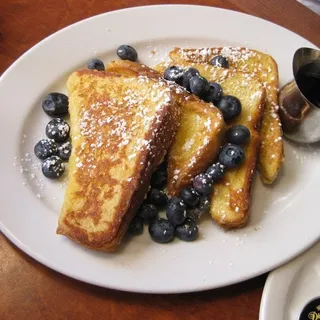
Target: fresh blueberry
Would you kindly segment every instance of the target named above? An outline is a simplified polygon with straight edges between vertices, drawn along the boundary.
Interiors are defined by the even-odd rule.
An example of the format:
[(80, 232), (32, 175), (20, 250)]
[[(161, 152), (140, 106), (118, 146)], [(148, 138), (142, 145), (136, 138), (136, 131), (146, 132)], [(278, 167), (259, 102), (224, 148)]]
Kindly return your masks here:
[(137, 61), (138, 57), (137, 51), (131, 46), (129, 45), (121, 45), (117, 50), (117, 55), (118, 55), (120, 59), (124, 60), (128, 60), (133, 62)]
[(34, 152), (37, 157), (42, 160), (43, 160), (57, 153), (58, 149), (57, 145), (54, 140), (50, 139), (42, 139), (35, 145), (34, 150)]
[(185, 204), (191, 207), (194, 207), (199, 201), (199, 196), (195, 189), (190, 187), (187, 187), (183, 189), (180, 194), (180, 198), (184, 201)]
[(150, 222), (148, 230), (150, 235), (153, 240), (159, 243), (166, 243), (172, 240), (173, 240), (175, 234), (175, 230), (173, 225), (167, 220), (162, 218), (158, 218), (160, 219), (156, 219), (151, 222)]
[(188, 218), (182, 225), (176, 227), (176, 235), (180, 240), (187, 241), (191, 241), (195, 240), (198, 236), (199, 232), (198, 233), (198, 228), (195, 221), (191, 219)]
[(167, 68), (164, 73), (164, 77), (166, 80), (173, 81), (180, 85), (182, 84), (183, 73), (183, 69), (177, 66), (171, 66)]
[(250, 136), (250, 130), (246, 127), (242, 125), (235, 125), (228, 129), (226, 136), (227, 136), (227, 141), (231, 143), (241, 145), (239, 144), (244, 144), (249, 140)]
[(68, 106), (69, 102), (67, 96), (61, 93), (58, 93), (54, 92), (49, 94), (48, 94), (45, 98), (42, 103), (42, 107), (46, 114), (47, 114), (52, 117), (63, 117), (68, 114)]
[(210, 62), (213, 66), (217, 66), (223, 68), (229, 68), (229, 62), (227, 58), (221, 55), (220, 55), (213, 57)]
[(209, 82), (209, 89), (206, 96), (205, 96), (204, 100), (208, 102), (216, 103), (220, 100), (223, 93), (223, 90), (220, 84), (213, 82)]
[(148, 195), (147, 200), (150, 203), (160, 207), (166, 205), (168, 201), (168, 197), (164, 191), (163, 190), (155, 189), (151, 189)]
[(187, 69), (186, 69), (183, 74), (182, 81), (182, 86), (187, 89), (186, 90), (190, 91), (190, 80), (193, 76), (197, 76), (200, 75), (199, 71), (196, 69), (191, 67)]
[(138, 215), (144, 219), (146, 221), (150, 221), (156, 219), (158, 215), (158, 210), (155, 205), (151, 204), (143, 203), (145, 204), (142, 204), (139, 210)]
[(142, 234), (143, 230), (143, 218), (138, 216), (135, 216), (129, 225), (128, 229), (128, 233), (134, 235), (138, 235)]
[(64, 120), (60, 118), (54, 118), (47, 124), (46, 129), (46, 134), (48, 138), (52, 139), (56, 142), (61, 143), (66, 141), (69, 137), (70, 127), (68, 123)]
[(42, 164), (42, 171), (45, 177), (46, 177), (50, 179), (56, 179), (60, 177), (64, 172), (65, 168), (63, 163), (61, 159), (57, 156), (52, 156), (50, 157), (45, 159)]
[(174, 197), (169, 200), (166, 210), (166, 215), (168, 219), (174, 226), (182, 224), (185, 220), (187, 215), (186, 214), (186, 207), (182, 199), (181, 199), (177, 197)]
[(163, 170), (160, 168), (154, 172), (151, 178), (150, 185), (154, 188), (163, 188), (167, 181), (167, 174), (166, 170)]
[(168, 165), (168, 160), (167, 156), (168, 158), (167, 154), (164, 159), (157, 168), (157, 170), (162, 171), (167, 171)]
[(200, 173), (194, 178), (193, 182), (193, 186), (197, 192), (201, 194), (202, 195), (206, 195), (211, 193), (212, 192), (213, 184), (211, 178), (206, 174)]
[(190, 80), (190, 92), (201, 98), (205, 96), (208, 92), (209, 88), (209, 84), (207, 80), (203, 77), (198, 75), (197, 76), (193, 76)]
[(228, 121), (239, 115), (241, 112), (242, 108), (240, 100), (233, 96), (228, 95), (221, 97), (221, 98), (217, 103), (217, 107), (219, 108), (223, 115), (225, 121)]
[(224, 175), (224, 169), (225, 169), (223, 165), (218, 162), (214, 164), (207, 169), (206, 174), (210, 177), (213, 182), (214, 183), (222, 179)]
[(243, 150), (239, 145), (232, 144), (228, 144), (226, 145), (225, 145), (220, 153), (219, 158), (220, 163), (226, 167), (227, 168), (233, 168), (237, 167), (243, 162), (245, 158), (245, 154)]
[(198, 205), (199, 210), (203, 213), (208, 213), (210, 209), (211, 195), (204, 195), (206, 196), (202, 196), (200, 200), (199, 207)]
[(92, 59), (88, 61), (87, 65), (88, 69), (102, 71), (106, 70), (105, 69), (104, 63), (99, 59)]
[(72, 146), (70, 142), (67, 142), (63, 144), (58, 148), (58, 155), (62, 160), (67, 161), (69, 160), (71, 154), (72, 148)]
[(188, 217), (189, 217), (194, 220), (196, 220), (200, 219), (203, 214), (205, 214), (209, 213), (210, 207), (210, 203), (211, 195), (205, 195), (201, 197), (199, 202), (197, 206), (188, 210), (187, 213)]

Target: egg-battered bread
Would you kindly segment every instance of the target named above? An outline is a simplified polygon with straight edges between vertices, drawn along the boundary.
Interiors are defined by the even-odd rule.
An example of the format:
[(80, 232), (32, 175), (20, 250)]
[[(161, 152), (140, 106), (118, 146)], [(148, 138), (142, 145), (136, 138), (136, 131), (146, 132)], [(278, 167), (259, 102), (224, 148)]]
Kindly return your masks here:
[(160, 70), (162, 73), (140, 64), (128, 61), (119, 60), (110, 62), (107, 66), (107, 70), (121, 74), (134, 77), (141, 75), (145, 75), (151, 78), (160, 79), (169, 85), (181, 110), (181, 118), (179, 128), (168, 153), (168, 182), (167, 187), (169, 195), (173, 196), (179, 194), (182, 189), (192, 183), (192, 179), (198, 174), (206, 170), (208, 166), (212, 164), (220, 148), (224, 138), (225, 132), (225, 124), (221, 113), (213, 104), (204, 102), (194, 95), (189, 93), (181, 87), (171, 82), (165, 80), (161, 78), (164, 70)]
[(108, 72), (88, 70), (80, 70), (72, 74), (67, 82), (72, 143), (73, 148), (69, 163), (69, 178), (65, 197), (56, 233), (64, 235), (75, 241), (92, 249), (112, 251), (119, 245), (130, 223), (147, 192), (152, 173), (163, 159), (174, 138), (179, 125), (180, 111), (170, 89), (156, 80), (143, 76), (131, 78)]
[(176, 48), (170, 52), (170, 56), (173, 60), (178, 59), (195, 63), (209, 63), (214, 56), (223, 55), (228, 59), (230, 67), (254, 75), (258, 77), (264, 86), (266, 91), (266, 98), (265, 109), (261, 125), (261, 144), (260, 148), (258, 166), (262, 180), (265, 184), (270, 184), (274, 182), (282, 165), (284, 155), (281, 124), (278, 112), (278, 69), (275, 60), (269, 55), (258, 51), (240, 47), (218, 47), (214, 48), (186, 49)]
[[(247, 221), (249, 216), (250, 198), (250, 192), (258, 155), (260, 142), (260, 124), (264, 109), (265, 99), (265, 90), (262, 84), (256, 76), (233, 69), (223, 69), (206, 64), (208, 63), (191, 62), (191, 59), (184, 59), (183, 55), (176, 54), (175, 51), (170, 53), (171, 60), (166, 64), (179, 66), (183, 68), (195, 67), (208, 81), (218, 82), (222, 86), (224, 94), (235, 96), (240, 100), (242, 107), (241, 114), (228, 123), (228, 127), (240, 124), (245, 126), (250, 130), (251, 136), (249, 142), (244, 146), (245, 160), (240, 167), (226, 170), (224, 178), (219, 182), (214, 185), (214, 191), (211, 200), (211, 205), (210, 210), (212, 218), (221, 226), (228, 228), (234, 228), (243, 226)], [(164, 66), (159, 65), (156, 69), (164, 69)]]

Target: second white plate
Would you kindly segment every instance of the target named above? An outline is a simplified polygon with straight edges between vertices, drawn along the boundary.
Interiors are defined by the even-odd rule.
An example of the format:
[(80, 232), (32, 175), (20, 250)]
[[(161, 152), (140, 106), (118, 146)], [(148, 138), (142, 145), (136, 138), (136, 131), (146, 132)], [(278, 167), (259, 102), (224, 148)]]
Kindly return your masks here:
[[(320, 241), (310, 249), (292, 261), (272, 272), (268, 277), (262, 296), (260, 308), (260, 320), (272, 320), (277, 319), (294, 320), (298, 319), (302, 312), (309, 302), (317, 298), (320, 307)], [(313, 309), (308, 309), (307, 313), (320, 314), (320, 310)], [(311, 317), (305, 317), (300, 320), (309, 319), (319, 319)]]

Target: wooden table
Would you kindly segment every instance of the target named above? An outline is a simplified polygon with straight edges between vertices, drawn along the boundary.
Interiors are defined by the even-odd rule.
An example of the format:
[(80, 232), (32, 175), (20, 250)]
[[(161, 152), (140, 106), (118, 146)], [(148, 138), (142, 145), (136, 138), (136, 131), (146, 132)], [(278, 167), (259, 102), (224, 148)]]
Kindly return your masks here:
[[(26, 255), (14, 246), (0, 233), (0, 319), (6, 320), (13, 319), (128, 319), (235, 319), (242, 320), (258, 319), (259, 306), (266, 274), (251, 280), (240, 284), (220, 289), (198, 293), (174, 295), (147, 295), (127, 293), (109, 290), (85, 284), (63, 276), (45, 267)], [(1, 73), (25, 51), (50, 34), (76, 21), (104, 12), (132, 6), (165, 3), (183, 3), (187, 1), (127, 0), (109, 1), (91, 0), (2, 0), (0, 6), (0, 69)], [(197, 4), (216, 6), (248, 13), (274, 22), (294, 31), (319, 46), (320, 42), (320, 18), (294, 0), (193, 0), (192, 3)]]

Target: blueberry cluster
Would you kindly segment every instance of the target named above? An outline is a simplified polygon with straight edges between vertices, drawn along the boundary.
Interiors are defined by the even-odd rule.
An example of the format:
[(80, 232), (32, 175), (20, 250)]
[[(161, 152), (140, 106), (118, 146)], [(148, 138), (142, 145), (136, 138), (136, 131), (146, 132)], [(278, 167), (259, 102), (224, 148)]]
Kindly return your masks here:
[[(159, 243), (166, 243), (172, 240), (176, 236), (180, 239), (186, 241), (193, 241), (198, 235), (198, 229), (195, 220), (188, 217), (187, 212), (188, 207), (193, 207), (199, 202), (199, 194), (192, 188), (187, 188), (183, 190), (182, 197), (174, 197), (170, 199), (162, 189), (166, 185), (167, 179), (166, 166), (164, 162), (154, 173), (151, 179), (151, 187), (145, 200), (140, 207), (136, 216), (131, 223), (128, 229), (129, 233), (137, 235), (142, 233), (144, 223), (148, 223), (148, 230), (153, 240)], [(166, 219), (159, 217), (158, 213), (161, 208), (166, 208)]]
[[(241, 112), (242, 106), (238, 98), (230, 95), (223, 95), (223, 89), (219, 83), (209, 81), (205, 78), (201, 76), (198, 70), (194, 68), (190, 68), (184, 69), (178, 66), (169, 66), (164, 73), (164, 78), (167, 80), (172, 81), (182, 86), (187, 90), (198, 97), (207, 102), (212, 102), (219, 108), (223, 115), (225, 121), (229, 121), (238, 116)], [(220, 55), (215, 57), (211, 60), (211, 64), (223, 68), (228, 68), (229, 64), (228, 59)]]
[[(245, 160), (245, 154), (241, 145), (245, 144), (250, 138), (250, 133), (249, 129), (241, 125), (236, 125), (228, 129), (226, 136), (226, 143), (221, 150), (217, 162), (213, 164), (203, 173), (198, 174), (193, 180), (192, 186), (185, 187), (177, 197), (168, 198), (166, 194), (162, 189), (165, 185), (167, 180), (166, 166), (164, 162), (152, 176), (151, 181), (151, 188), (144, 202), (129, 227), (129, 233), (136, 235), (141, 234), (143, 231), (144, 222), (149, 224), (148, 230), (151, 237), (154, 241), (161, 243), (166, 243), (172, 241), (176, 235), (179, 239), (186, 241), (194, 241), (198, 236), (198, 232), (197, 221), (203, 213), (209, 212), (210, 206), (210, 202), (213, 190), (213, 185), (224, 177), (225, 170), (238, 167)], [(236, 97), (228, 95), (223, 95), (223, 90), (220, 84), (215, 82), (208, 82), (205, 78), (201, 76), (198, 70), (194, 68), (183, 69), (178, 66), (171, 66), (166, 69), (164, 75), (165, 79), (176, 83), (205, 101), (214, 103), (221, 111), (225, 121), (231, 120), (240, 114), (242, 109), (240, 101)], [(212, 65), (223, 68), (229, 68), (229, 61), (224, 57), (220, 55), (215, 57), (211, 61)], [(158, 216), (158, 210), (165, 207), (167, 220)]]
[[(148, 231), (154, 241), (161, 243), (166, 243), (171, 241), (175, 236), (184, 241), (192, 241), (196, 239), (198, 235), (197, 221), (203, 213), (209, 212), (210, 206), (210, 200), (213, 190), (213, 185), (224, 177), (225, 170), (235, 168), (241, 165), (245, 158), (245, 154), (241, 145), (246, 144), (250, 137), (250, 132), (248, 128), (241, 125), (236, 125), (229, 128), (226, 135), (227, 136), (226, 143), (222, 148), (218, 157), (218, 161), (210, 166), (205, 173), (198, 174), (193, 180), (192, 186), (188, 186), (183, 189), (178, 197), (172, 197), (170, 200), (162, 189), (166, 184), (167, 179), (166, 166), (164, 163), (154, 173), (151, 179), (151, 188), (144, 202), (141, 206), (136, 216), (131, 223), (128, 232), (137, 236), (143, 232), (144, 223), (149, 223)], [(166, 219), (159, 217), (158, 212), (162, 208), (166, 209)]]
[(45, 177), (52, 179), (57, 179), (64, 173), (65, 167), (63, 161), (67, 161), (70, 157), (72, 148), (71, 143), (67, 140), (69, 139), (70, 127), (68, 123), (63, 119), (68, 113), (68, 97), (61, 93), (54, 92), (46, 96), (42, 103), (42, 107), (45, 113), (53, 118), (47, 125), (45, 130), (47, 138), (39, 140), (34, 148), (34, 152), (37, 157), (42, 160), (42, 171)]

